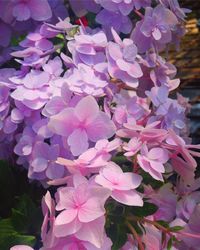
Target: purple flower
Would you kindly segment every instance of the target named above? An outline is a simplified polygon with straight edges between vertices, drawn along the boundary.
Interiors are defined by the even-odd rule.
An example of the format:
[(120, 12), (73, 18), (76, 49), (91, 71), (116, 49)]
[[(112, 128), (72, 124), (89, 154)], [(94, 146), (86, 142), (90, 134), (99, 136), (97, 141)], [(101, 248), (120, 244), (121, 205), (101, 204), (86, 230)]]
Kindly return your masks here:
[(144, 19), (136, 24), (136, 26), (131, 36), (133, 40), (136, 44), (140, 53), (143, 53), (153, 46), (158, 45), (163, 45), (170, 42), (172, 39), (172, 33), (171, 33), (174, 26), (178, 24), (178, 21), (175, 15), (168, 9), (161, 5), (157, 5), (154, 9), (150, 7), (147, 7), (145, 13)]
[(47, 143), (41, 142), (37, 142), (34, 146), (31, 156), (29, 171), (29, 178), (40, 179), (38, 180), (43, 179), (46, 177), (50, 179), (54, 179), (61, 178), (64, 174), (64, 167), (56, 163), (55, 162), (58, 157), (60, 152), (59, 149), (59, 144), (49, 145)]
[(151, 2), (151, 0), (129, 0), (131, 1), (123, 0), (117, 0), (119, 1), (113, 0), (95, 0), (95, 2), (99, 4), (104, 8), (107, 10), (114, 12), (120, 12), (125, 16), (127, 16), (132, 11), (135, 6), (136, 9), (140, 9), (141, 7), (145, 7), (150, 6)]
[(12, 78), (12, 81), (17, 85), (15, 90), (11, 93), (12, 98), (16, 100), (21, 102), (30, 109), (37, 110), (44, 106), (49, 98), (51, 94), (50, 88), (49, 85), (50, 75), (49, 73), (37, 70), (31, 70), (26, 76), (20, 79), (16, 78)]
[(128, 39), (121, 40), (117, 33), (113, 30), (112, 31), (115, 40), (115, 44), (114, 42), (109, 42), (107, 48), (106, 53), (108, 61), (108, 71), (110, 75), (114, 78), (119, 79), (127, 85), (131, 87), (137, 87), (138, 85), (138, 78), (140, 78), (143, 74), (140, 66), (136, 59), (137, 55), (137, 48), (134, 44), (132, 40)]
[(7, 47), (9, 45), (11, 37), (11, 27), (7, 24), (3, 22), (0, 19), (0, 46)]
[(79, 94), (85, 94), (95, 96), (103, 96), (105, 93), (105, 88), (108, 84), (108, 82), (104, 75), (99, 73), (93, 69), (95, 69), (95, 67), (91, 67), (81, 63), (79, 64), (78, 64), (77, 68), (73, 68), (67, 71), (64, 77), (66, 82), (67, 82), (69, 89), (73, 92)]
[(104, 63), (106, 59), (105, 56), (105, 48), (107, 45), (107, 38), (104, 32), (102, 31), (88, 33), (84, 32), (81, 29), (81, 33), (74, 36), (74, 40), (68, 42), (68, 48), (72, 55), (72, 58), (76, 66), (80, 63), (83, 63), (90, 66), (91, 65), (96, 65), (102, 63)]
[(103, 29), (106, 33), (109, 40), (112, 39), (111, 27), (113, 27), (115, 31), (119, 33), (121, 32), (125, 34), (131, 33), (130, 32), (132, 28), (132, 24), (131, 21), (128, 16), (124, 16), (119, 12), (114, 12), (103, 9), (97, 14), (96, 18), (96, 22), (100, 23), (101, 24)]
[(5, 22), (10, 23), (14, 18), (18, 21), (25, 21), (31, 18), (37, 21), (44, 21), (52, 17), (52, 13), (51, 9), (47, 0), (14, 0), (12, 1), (2, 1), (3, 9), (2, 7), (2, 12), (0, 15)]
[(114, 123), (110, 119), (107, 114), (99, 110), (98, 104), (95, 99), (91, 96), (87, 96), (80, 100), (77, 105), (73, 108), (67, 108), (63, 110), (58, 114), (53, 116), (50, 118), (49, 127), (52, 131), (67, 138), (67, 142), (70, 147), (72, 154), (76, 156), (79, 155), (88, 149), (89, 145), (88, 141), (96, 142), (101, 139), (105, 139), (109, 138), (114, 135), (115, 129)]

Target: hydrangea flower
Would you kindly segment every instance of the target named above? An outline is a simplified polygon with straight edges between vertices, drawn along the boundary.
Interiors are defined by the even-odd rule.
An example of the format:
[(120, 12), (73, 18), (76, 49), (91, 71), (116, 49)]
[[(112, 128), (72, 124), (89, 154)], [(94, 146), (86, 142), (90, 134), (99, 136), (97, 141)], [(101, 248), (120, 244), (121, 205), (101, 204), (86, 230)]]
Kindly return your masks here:
[(57, 192), (57, 196), (58, 202), (56, 206), (56, 211), (61, 211), (58, 215), (55, 220), (55, 235), (58, 237), (71, 235), (75, 233), (77, 238), (81, 240), (86, 240), (93, 244), (97, 247), (100, 248), (103, 243), (104, 224), (105, 220), (104, 218), (105, 210), (103, 206), (110, 193), (109, 189), (88, 184), (87, 180), (82, 177), (74, 176), (74, 187), (67, 187), (59, 188)]
[(121, 203), (124, 204), (131, 206), (143, 206), (143, 202), (141, 196), (133, 189), (136, 189), (140, 184), (142, 180), (141, 176), (138, 175), (133, 173), (123, 173), (123, 172), (119, 166), (113, 163), (109, 163), (106, 167), (100, 170), (99, 174), (95, 178), (95, 182), (106, 188), (110, 189), (112, 192), (111, 197)]
[(172, 38), (172, 31), (173, 27), (177, 25), (178, 23), (177, 17), (170, 10), (166, 8), (162, 5), (157, 5), (154, 9), (150, 7), (147, 7), (145, 13), (144, 19), (137, 23), (135, 29), (133, 30), (132, 37), (133, 40), (137, 46), (140, 53), (143, 53), (152, 47), (154, 44), (159, 45), (165, 44), (170, 42)]
[[(84, 151), (88, 149), (89, 145), (89, 141), (95, 142), (101, 139), (106, 139), (111, 137), (114, 135), (115, 129), (114, 123), (111, 121), (107, 114), (99, 110), (96, 100), (91, 96), (83, 97), (74, 108), (67, 108), (63, 110), (58, 114), (53, 116), (50, 118), (49, 127), (52, 131), (67, 138), (67, 142), (73, 155), (77, 156), (84, 152)], [(90, 109), (87, 108), (90, 107)]]
[(165, 171), (165, 168), (163, 164), (167, 162), (169, 158), (169, 156), (167, 150), (160, 148), (156, 147), (149, 150), (148, 149), (146, 145), (144, 145), (140, 152), (141, 153), (137, 155), (137, 159), (140, 166), (144, 171), (149, 173), (154, 179), (158, 180), (163, 181), (163, 178), (162, 173), (166, 172)]
[(52, 13), (51, 9), (47, 0), (41, 0), (43, 1), (37, 0), (25, 0), (27, 1), (21, 0), (15, 0), (13, 1), (8, 1), (4, 3), (3, 1), (0, 6), (1, 7), (2, 7), (1, 15), (0, 15), (3, 20), (8, 23), (10, 23), (14, 18), (18, 21), (25, 21), (31, 18), (37, 21), (44, 21), (52, 17)]
[(108, 60), (108, 71), (110, 75), (114, 78), (119, 79), (127, 85), (131, 87), (137, 87), (138, 85), (138, 78), (140, 78), (143, 74), (140, 66), (136, 59), (137, 55), (137, 48), (133, 42), (133, 41), (129, 39), (124, 39), (122, 42), (121, 40), (117, 33), (113, 30), (112, 29), (112, 33), (114, 37), (115, 41), (115, 43), (113, 42), (109, 42), (107, 48), (106, 53)]

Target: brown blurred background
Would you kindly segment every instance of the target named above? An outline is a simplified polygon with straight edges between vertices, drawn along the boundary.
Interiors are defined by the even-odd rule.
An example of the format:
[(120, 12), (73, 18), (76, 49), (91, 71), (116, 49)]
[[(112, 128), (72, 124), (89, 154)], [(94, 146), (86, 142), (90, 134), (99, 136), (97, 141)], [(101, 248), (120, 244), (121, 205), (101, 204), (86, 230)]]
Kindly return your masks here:
[(183, 39), (182, 39), (179, 52), (172, 50), (169, 55), (172, 63), (177, 67), (178, 71), (178, 75), (181, 80), (181, 84), (178, 91), (185, 97), (189, 97), (192, 108), (191, 112), (189, 116), (191, 123), (191, 135), (193, 138), (194, 143), (200, 143), (200, 0), (181, 0), (180, 3), (181, 7), (189, 8), (193, 12), (187, 15), (186, 27), (187, 31)]

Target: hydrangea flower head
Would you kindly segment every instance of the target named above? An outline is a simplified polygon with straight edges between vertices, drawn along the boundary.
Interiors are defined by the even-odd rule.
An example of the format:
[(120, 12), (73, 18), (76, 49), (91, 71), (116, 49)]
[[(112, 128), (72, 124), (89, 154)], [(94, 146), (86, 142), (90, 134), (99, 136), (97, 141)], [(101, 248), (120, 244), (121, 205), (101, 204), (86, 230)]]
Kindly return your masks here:
[(74, 108), (67, 108), (63, 110), (58, 114), (50, 118), (49, 127), (52, 131), (67, 138), (67, 142), (70, 147), (72, 154), (76, 156), (79, 155), (89, 148), (89, 141), (96, 142), (101, 139), (105, 139), (109, 138), (113, 136), (115, 131), (115, 125), (110, 119), (108, 115), (101, 111), (100, 111), (96, 101), (92, 96), (88, 96), (81, 99)]

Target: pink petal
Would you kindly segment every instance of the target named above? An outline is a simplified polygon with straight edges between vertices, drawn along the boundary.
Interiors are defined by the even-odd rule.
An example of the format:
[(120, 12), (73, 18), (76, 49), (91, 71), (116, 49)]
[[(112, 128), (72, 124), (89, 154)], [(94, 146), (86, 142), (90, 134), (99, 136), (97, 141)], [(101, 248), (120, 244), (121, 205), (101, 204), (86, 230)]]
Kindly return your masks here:
[(114, 124), (110, 119), (108, 115), (103, 112), (100, 111), (99, 114), (93, 122), (88, 126), (87, 127), (87, 131), (88, 137), (91, 141), (95, 142), (101, 139), (107, 139), (113, 136), (116, 128)]
[(70, 135), (78, 122), (74, 114), (73, 108), (66, 108), (58, 114), (51, 117), (49, 122), (48, 125), (49, 129), (55, 133), (59, 135), (66, 136), (66, 137)]
[(79, 155), (88, 149), (89, 145), (88, 143), (88, 139), (87, 135), (85, 131), (81, 129), (75, 129), (69, 136), (67, 141), (71, 151), (74, 156), (78, 156)]
[(73, 221), (67, 224), (57, 225), (55, 225), (54, 232), (55, 236), (58, 237), (62, 237), (66, 236), (71, 235), (79, 231), (82, 226), (82, 224), (79, 220), (75, 218)]
[(136, 191), (130, 190), (123, 191), (115, 190), (114, 192), (113, 190), (111, 197), (112, 195), (112, 198), (123, 204), (129, 205), (132, 206), (143, 206), (143, 201), (141, 197)]
[(91, 123), (97, 116), (99, 112), (99, 107), (95, 99), (91, 96), (87, 96), (87, 97), (82, 98), (76, 106), (75, 109), (75, 114), (78, 118), (81, 122), (82, 121), (86, 122), (86, 124)]
[(101, 217), (91, 222), (82, 224), (82, 226), (80, 230), (76, 233), (76, 237), (81, 240), (86, 241), (88, 241), (95, 246), (100, 249), (101, 249), (103, 243), (104, 233), (104, 228), (105, 220), (104, 216)]
[(11, 246), (10, 250), (32, 250), (34, 249), (30, 247), (25, 245), (17, 245), (12, 247)]
[(56, 217), (55, 222), (55, 226), (60, 225), (67, 224), (73, 221), (76, 217), (78, 212), (77, 213), (77, 209), (68, 209), (70, 210), (65, 210), (63, 211)]
[(100, 203), (99, 199), (95, 198), (91, 198), (83, 205), (82, 205), (78, 213), (78, 217), (81, 222), (85, 222), (86, 223), (94, 220), (104, 215), (105, 214), (105, 210), (103, 206)]

